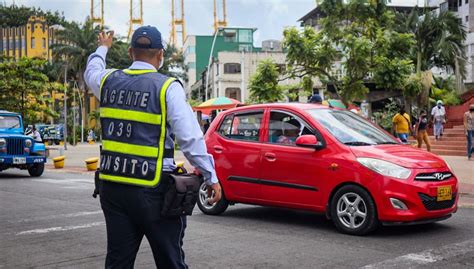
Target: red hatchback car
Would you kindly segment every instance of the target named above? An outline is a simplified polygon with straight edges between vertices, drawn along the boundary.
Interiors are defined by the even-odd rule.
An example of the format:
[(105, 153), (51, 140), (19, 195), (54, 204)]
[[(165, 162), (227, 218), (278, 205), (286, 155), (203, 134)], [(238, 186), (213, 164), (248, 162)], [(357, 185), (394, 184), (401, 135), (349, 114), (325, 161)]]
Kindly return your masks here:
[(207, 201), (206, 185), (202, 184), (198, 205), (204, 213), (214, 215), (224, 212), (229, 204), (242, 203), (302, 209), (326, 213), (340, 231), (348, 234), (363, 235), (376, 229), (379, 224), (389, 225), (420, 224), (448, 219), (457, 209), (458, 191), (457, 178), (444, 160), (434, 154), (401, 144), (386, 132), (352, 112), (313, 104), (270, 104), (246, 106), (222, 112), (212, 123), (205, 137), (209, 153), (214, 156), (216, 171), (224, 192), (223, 200), (211, 206)]

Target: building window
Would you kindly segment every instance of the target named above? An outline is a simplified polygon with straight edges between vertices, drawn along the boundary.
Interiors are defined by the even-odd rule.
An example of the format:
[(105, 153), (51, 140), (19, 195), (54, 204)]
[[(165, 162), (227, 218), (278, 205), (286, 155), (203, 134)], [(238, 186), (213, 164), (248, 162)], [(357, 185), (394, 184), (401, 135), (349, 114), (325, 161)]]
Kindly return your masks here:
[(458, 6), (462, 6), (462, 2), (464, 1), (460, 0), (458, 2)]
[(195, 69), (196, 67), (196, 63), (194, 62), (188, 62), (187, 65), (188, 69)]
[(465, 4), (468, 4), (469, 2), (469, 0), (465, 0)]
[(239, 42), (244, 43), (252, 43), (253, 41), (252, 30), (246, 29), (244, 30), (239, 30), (239, 36), (238, 38)]
[(241, 73), (241, 65), (238, 63), (228, 63), (224, 64), (224, 73), (226, 74), (230, 74)]
[(252, 51), (252, 46), (248, 44), (240, 44), (239, 47), (239, 51), (250, 52)]
[(45, 49), (46, 49), (46, 38), (42, 38), (42, 48)]
[(236, 100), (241, 101), (241, 92), (240, 88), (226, 88), (225, 93), (225, 97), (231, 98)]
[(224, 37), (224, 41), (227, 42), (236, 42), (237, 40), (236, 35), (237, 37), (237, 31), (235, 30), (231, 30), (225, 29), (223, 33)]
[(458, 5), (456, 0), (452, 1), (448, 1), (448, 7), (449, 11), (456, 12), (458, 11)]
[(31, 48), (34, 49), (35, 47), (35, 39), (33, 36), (31, 39)]

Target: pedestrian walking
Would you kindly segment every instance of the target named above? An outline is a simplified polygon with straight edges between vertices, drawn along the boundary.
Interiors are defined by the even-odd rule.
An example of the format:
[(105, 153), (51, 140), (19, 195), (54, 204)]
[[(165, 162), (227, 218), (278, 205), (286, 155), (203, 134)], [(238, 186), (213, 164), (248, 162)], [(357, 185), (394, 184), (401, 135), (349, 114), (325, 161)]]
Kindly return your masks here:
[(416, 136), (417, 138), (418, 148), (422, 148), (423, 141), (425, 142), (427, 149), (427, 151), (431, 151), (431, 146), (428, 135), (427, 130), (428, 121), (427, 114), (425, 110), (421, 110), (420, 112), (420, 116), (417, 122), (415, 129)]
[(469, 111), (465, 112), (463, 119), (464, 126), (465, 132), (467, 139), (467, 154), (468, 160), (471, 160), (472, 156), (474, 152), (474, 147), (472, 142), (474, 137), (474, 104), (470, 104)]
[(100, 46), (89, 56), (85, 73), (85, 81), (100, 100), (102, 135), (102, 143), (99, 192), (101, 205), (105, 217), (107, 233), (107, 254), (105, 264), (106, 268), (132, 268), (143, 236), (149, 241), (157, 268), (187, 268), (182, 247), (186, 222), (186, 216), (164, 217), (161, 212), (166, 206), (164, 198), (176, 168), (173, 156), (175, 138), (181, 150), (192, 165), (200, 171), (208, 187), (209, 202), (213, 204), (221, 199), (221, 189), (215, 172), (213, 158), (207, 152), (201, 129), (190, 107), (187, 103), (183, 87), (179, 81), (158, 72), (164, 63), (163, 55), (164, 49), (161, 33), (154, 26), (143, 26), (135, 30), (130, 43), (129, 54), (134, 63), (127, 69), (121, 70), (106, 69), (106, 56), (113, 43), (113, 32), (99, 34), (98, 41)]
[(323, 101), (321, 96), (318, 94), (313, 94), (308, 101), (308, 103), (321, 104), (322, 104), (322, 100)]
[(404, 108), (400, 107), (398, 113), (393, 117), (392, 122), (392, 130), (395, 134), (402, 142), (407, 143), (410, 133), (414, 134), (410, 119), (410, 116), (406, 113)]
[(431, 112), (433, 124), (434, 131), (434, 135), (436, 140), (440, 139), (443, 135), (444, 127), (444, 125), (446, 121), (446, 113), (445, 109), (441, 100), (438, 100), (436, 106), (433, 107)]

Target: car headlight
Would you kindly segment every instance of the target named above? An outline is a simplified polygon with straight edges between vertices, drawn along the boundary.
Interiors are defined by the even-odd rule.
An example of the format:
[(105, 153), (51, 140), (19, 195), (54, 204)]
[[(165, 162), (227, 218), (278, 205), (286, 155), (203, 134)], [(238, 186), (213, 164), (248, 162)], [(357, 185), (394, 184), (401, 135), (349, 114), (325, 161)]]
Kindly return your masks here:
[(26, 139), (25, 142), (25, 146), (27, 147), (31, 147), (32, 145), (32, 140), (28, 139)]
[(376, 172), (382, 175), (387, 176), (393, 177), (399, 179), (406, 179), (411, 175), (411, 170), (398, 165), (393, 163), (378, 159), (370, 158), (357, 158), (357, 161), (363, 165), (371, 170)]
[(6, 139), (2, 138), (0, 138), (0, 147), (2, 147), (6, 146)]

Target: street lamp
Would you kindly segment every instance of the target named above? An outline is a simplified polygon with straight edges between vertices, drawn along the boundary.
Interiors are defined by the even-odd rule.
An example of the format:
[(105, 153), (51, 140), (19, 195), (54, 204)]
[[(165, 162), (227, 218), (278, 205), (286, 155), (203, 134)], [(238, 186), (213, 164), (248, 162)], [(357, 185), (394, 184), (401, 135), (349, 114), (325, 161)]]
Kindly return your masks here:
[(206, 79), (205, 84), (206, 82), (205, 92), (205, 96), (204, 101), (208, 100), (207, 99), (208, 93), (208, 88), (209, 82), (208, 84), (209, 78), (210, 66), (211, 64), (212, 56), (215, 44), (215, 43), (218, 33), (224, 29), (224, 27), (218, 27), (218, 28), (214, 35), (210, 53), (209, 57), (207, 70), (206, 75)]

